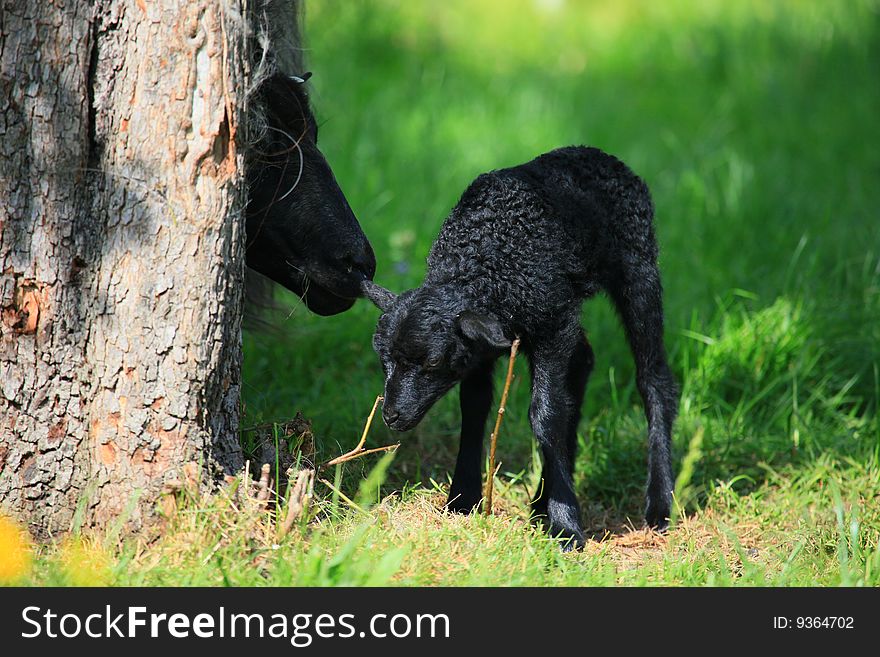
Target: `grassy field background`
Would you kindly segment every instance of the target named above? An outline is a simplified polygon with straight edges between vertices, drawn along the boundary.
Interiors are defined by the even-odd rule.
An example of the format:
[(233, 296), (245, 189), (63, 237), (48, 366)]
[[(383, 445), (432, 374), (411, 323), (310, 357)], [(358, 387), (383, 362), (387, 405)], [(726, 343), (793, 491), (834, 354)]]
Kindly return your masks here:
[[(457, 393), (450, 393), (413, 432), (398, 436), (375, 424), (367, 446), (402, 441), (394, 459), (363, 458), (322, 476), (312, 522), (279, 542), (264, 516), (219, 498), (186, 502), (162, 539), (150, 545), (82, 536), (45, 555), (36, 583), (99, 581), (116, 584), (751, 585), (880, 585), (880, 216), (879, 3), (855, 0), (800, 2), (487, 0), (438, 2), (310, 2), (306, 32), (321, 146), (378, 256), (377, 282), (398, 291), (419, 285), (432, 238), (467, 184), (480, 172), (516, 164), (563, 144), (591, 144), (619, 156), (648, 182), (655, 199), (667, 315), (666, 341), (683, 396), (674, 440), (681, 516), (665, 537), (640, 530), (645, 464), (645, 423), (628, 350), (608, 301), (596, 298), (584, 307), (584, 322), (597, 356), (580, 429), (577, 488), (590, 541), (583, 553), (562, 555), (554, 542), (528, 524), (526, 502), (537, 484), (537, 462), (528, 420), (527, 364), (520, 361), (499, 443), (498, 516), (450, 517), (439, 510), (457, 450)], [(300, 411), (312, 421), (319, 458), (329, 458), (353, 447), (383, 378), (369, 341), (379, 312), (364, 302), (331, 319), (311, 316), (295, 297), (283, 296), (278, 332), (245, 335), (245, 425), (281, 421)]]

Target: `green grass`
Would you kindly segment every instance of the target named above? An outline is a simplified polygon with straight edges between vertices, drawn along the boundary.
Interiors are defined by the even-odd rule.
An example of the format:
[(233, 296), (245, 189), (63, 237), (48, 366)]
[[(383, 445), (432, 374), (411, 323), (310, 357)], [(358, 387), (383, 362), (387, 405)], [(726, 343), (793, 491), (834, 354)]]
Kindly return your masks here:
[[(880, 585), (880, 216), (879, 4), (865, 1), (781, 2), (594, 2), (461, 0), (448, 2), (314, 2), (308, 12), (309, 57), (323, 149), (378, 255), (377, 281), (397, 291), (419, 285), (430, 243), (463, 189), (481, 171), (516, 164), (563, 144), (595, 144), (621, 158), (647, 181), (654, 195), (667, 309), (667, 346), (682, 389), (681, 413), (675, 431), (680, 519), (666, 538), (627, 529), (639, 526), (645, 471), (645, 423), (634, 383), (632, 361), (615, 317), (604, 298), (587, 303), (583, 319), (597, 355), (580, 429), (577, 487), (591, 541), (584, 553), (568, 556), (526, 520), (527, 494), (538, 484), (536, 459), (528, 419), (528, 376), (520, 361), (500, 441), (500, 516), (452, 518), (437, 511), (457, 450), (457, 394), (450, 394), (409, 434), (394, 436), (377, 422), (367, 446), (403, 441), (377, 495), (353, 508), (321, 483), (312, 523), (277, 543), (264, 516), (232, 508), (222, 497), (186, 503), (161, 540), (150, 546), (91, 539), (108, 554), (99, 570), (115, 584), (764, 585)], [(246, 334), (243, 401), (248, 425), (282, 420), (299, 411), (312, 420), (319, 458), (338, 455), (354, 446), (383, 376), (369, 344), (378, 312), (363, 301), (341, 316), (317, 319), (286, 295), (277, 334)], [(342, 494), (351, 499), (378, 458), (353, 461), (334, 480)], [(75, 582), (66, 553), (48, 550), (38, 582)]]

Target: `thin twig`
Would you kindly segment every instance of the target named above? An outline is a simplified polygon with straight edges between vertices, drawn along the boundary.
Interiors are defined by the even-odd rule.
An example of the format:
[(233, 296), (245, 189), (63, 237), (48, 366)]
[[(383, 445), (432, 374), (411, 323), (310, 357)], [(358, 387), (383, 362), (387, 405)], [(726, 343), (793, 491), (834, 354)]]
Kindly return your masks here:
[(505, 410), (509, 390), (513, 376), (514, 363), (520, 343), (520, 339), (516, 337), (511, 346), (507, 374), (493, 432), (490, 437), (490, 442), (489, 465), (487, 475), (485, 515), (492, 515), (494, 479), (496, 472), (495, 460), (497, 439), (501, 423)]
[(346, 454), (336, 458), (329, 462), (321, 466), (322, 468), (326, 466), (335, 465), (342, 463), (374, 453), (390, 451), (396, 450), (400, 446), (400, 442), (395, 444), (366, 450), (360, 450)]
[(366, 421), (360, 441), (354, 449), (344, 454), (330, 460), (318, 466), (318, 470), (342, 463), (368, 454), (385, 451), (394, 450), (399, 447), (399, 442), (398, 444), (365, 450), (363, 448), (378, 405), (383, 400), (383, 396), (377, 396), (371, 411)]

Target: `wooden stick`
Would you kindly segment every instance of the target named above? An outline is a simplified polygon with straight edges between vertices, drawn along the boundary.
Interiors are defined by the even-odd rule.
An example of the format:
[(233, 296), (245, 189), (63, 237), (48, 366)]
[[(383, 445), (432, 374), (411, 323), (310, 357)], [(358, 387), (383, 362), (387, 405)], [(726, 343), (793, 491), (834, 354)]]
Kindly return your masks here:
[(399, 444), (365, 450), (363, 448), (378, 405), (383, 400), (383, 396), (377, 396), (371, 411), (366, 421), (360, 441), (355, 448), (346, 453), (328, 461), (318, 466), (318, 470), (345, 462), (368, 454), (385, 451), (394, 450), (398, 448)]
[(513, 376), (514, 363), (520, 343), (520, 339), (516, 337), (511, 346), (507, 374), (493, 432), (490, 437), (490, 442), (489, 465), (487, 475), (485, 515), (492, 515), (493, 500), (494, 478), (496, 471), (495, 460), (497, 439), (502, 419), (504, 414), (509, 390)]
[(339, 464), (351, 460), (374, 453), (390, 451), (396, 450), (401, 445), (399, 443), (394, 444), (367, 450), (359, 450), (342, 455), (322, 465), (322, 468), (327, 466)]

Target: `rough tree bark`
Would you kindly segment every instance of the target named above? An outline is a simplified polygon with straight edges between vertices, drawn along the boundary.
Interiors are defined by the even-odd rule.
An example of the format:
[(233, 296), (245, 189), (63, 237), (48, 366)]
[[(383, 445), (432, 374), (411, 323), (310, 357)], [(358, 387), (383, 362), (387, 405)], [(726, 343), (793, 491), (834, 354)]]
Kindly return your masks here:
[(0, 0), (0, 447), (0, 507), (27, 521), (33, 533), (43, 537), (68, 530), (76, 515), (97, 526), (121, 515), (133, 527), (148, 519), (165, 480), (205, 479), (242, 465), (237, 439), (240, 362), (240, 308), (244, 261), (240, 213), (244, 196), (242, 158), (234, 143), (244, 115), (245, 42), (241, 0), (93, 0)]

